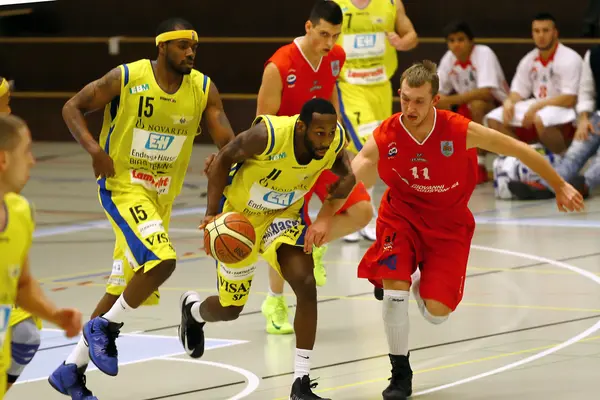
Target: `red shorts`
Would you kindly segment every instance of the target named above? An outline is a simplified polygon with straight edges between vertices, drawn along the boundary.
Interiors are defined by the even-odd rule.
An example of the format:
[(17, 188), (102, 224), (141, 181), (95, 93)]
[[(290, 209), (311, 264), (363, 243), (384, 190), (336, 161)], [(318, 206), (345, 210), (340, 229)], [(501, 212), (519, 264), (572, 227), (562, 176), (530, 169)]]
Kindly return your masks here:
[[(323, 203), (328, 195), (328, 190), (330, 185), (338, 181), (339, 177), (330, 170), (324, 170), (321, 174), (313, 187), (305, 196), (305, 202), (304, 209), (307, 223), (309, 224), (312, 222), (308, 216), (308, 205), (313, 194), (316, 194)], [(370, 196), (362, 182), (359, 182), (355, 187), (348, 197), (347, 200), (337, 213), (341, 213), (347, 210), (354, 205), (362, 201), (371, 201)]]
[(382, 287), (382, 280), (394, 280), (411, 282), (411, 276), (419, 266), (421, 273), (420, 294), (422, 298), (440, 302), (454, 311), (462, 299), (467, 266), (474, 227), (472, 217), (463, 224), (456, 222), (454, 231), (438, 234), (433, 230), (421, 230), (407, 219), (397, 215), (390, 215), (389, 206), (380, 208), (376, 229), (377, 239), (366, 252), (358, 267), (358, 278), (367, 279), (377, 287)]

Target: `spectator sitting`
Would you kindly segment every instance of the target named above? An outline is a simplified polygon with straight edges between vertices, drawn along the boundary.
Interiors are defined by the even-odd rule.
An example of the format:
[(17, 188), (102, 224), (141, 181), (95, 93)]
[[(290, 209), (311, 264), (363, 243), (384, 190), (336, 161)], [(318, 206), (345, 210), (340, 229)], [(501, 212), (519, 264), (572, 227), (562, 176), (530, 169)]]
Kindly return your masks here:
[(537, 14), (532, 23), (532, 33), (536, 48), (528, 53), (519, 63), (511, 85), (511, 91), (503, 106), (495, 109), (485, 116), (485, 122), (489, 127), (529, 143), (540, 142), (553, 153), (562, 154), (569, 145), (575, 130), (573, 126), (577, 116), (574, 107), (576, 103), (582, 60), (578, 53), (560, 43), (554, 17), (548, 13)]
[[(481, 124), (485, 115), (504, 101), (507, 97), (509, 88), (498, 59), (492, 49), (487, 46), (474, 43), (474, 36), (471, 29), (467, 23), (460, 21), (456, 21), (445, 27), (444, 32), (449, 50), (445, 54), (441, 60), (438, 71), (440, 79), (440, 87), (439, 92), (441, 97), (437, 107), (445, 109), (456, 107), (458, 113)], [(479, 165), (479, 173), (478, 184), (489, 180), (485, 164), (484, 153), (480, 152), (478, 157)]]
[[(600, 89), (600, 44), (586, 51), (582, 65), (582, 71), (578, 97), (577, 110), (579, 117), (575, 138), (556, 170), (562, 177), (580, 191), (584, 197), (588, 197), (590, 190), (600, 185), (600, 105), (596, 99)], [(529, 182), (509, 182), (508, 186), (510, 191), (519, 199), (523, 200), (555, 197), (545, 182), (541, 180), (541, 185)], [(594, 160), (583, 176), (578, 174), (588, 160), (596, 155)]]

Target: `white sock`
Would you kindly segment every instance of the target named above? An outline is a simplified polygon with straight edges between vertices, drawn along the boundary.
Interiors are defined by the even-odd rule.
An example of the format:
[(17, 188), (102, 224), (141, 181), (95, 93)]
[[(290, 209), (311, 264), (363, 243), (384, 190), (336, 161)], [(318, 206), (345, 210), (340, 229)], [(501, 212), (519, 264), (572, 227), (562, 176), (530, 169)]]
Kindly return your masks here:
[(197, 301), (193, 303), (191, 309), (191, 314), (194, 319), (198, 322), (201, 323), (205, 322), (201, 315), (200, 310), (201, 302)]
[(90, 359), (89, 356), (89, 351), (88, 347), (85, 343), (84, 339), (82, 334), (76, 346), (66, 359), (65, 364), (75, 364), (79, 368), (83, 366), (88, 364)]
[(300, 349), (296, 348), (295, 362), (294, 377), (293, 379), (294, 383), (297, 378), (301, 378), (306, 375), (309, 375), (310, 371), (310, 358), (313, 350)]
[(407, 355), (408, 351), (409, 319), (408, 315), (409, 295), (409, 291), (388, 290), (384, 290), (384, 296), (382, 305), (384, 326), (388, 342), (390, 355)]
[(123, 314), (132, 309), (127, 303), (124, 298), (123, 293), (114, 304), (108, 312), (102, 316), (104, 318), (111, 322), (118, 323), (124, 322), (122, 320)]
[(270, 287), (267, 294), (271, 297), (282, 297), (283, 293), (274, 293), (271, 289)]

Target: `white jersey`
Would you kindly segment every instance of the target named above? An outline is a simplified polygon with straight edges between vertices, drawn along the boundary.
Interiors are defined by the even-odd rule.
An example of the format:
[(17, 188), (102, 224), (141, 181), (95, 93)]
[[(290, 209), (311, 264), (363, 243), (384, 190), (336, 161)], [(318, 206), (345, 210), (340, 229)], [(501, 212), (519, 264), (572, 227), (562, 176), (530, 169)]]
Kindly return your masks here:
[(473, 48), (468, 61), (465, 63), (460, 62), (452, 52), (448, 50), (442, 58), (438, 69), (438, 73), (440, 80), (440, 94), (450, 95), (453, 92), (461, 94), (480, 88), (491, 88), (494, 98), (500, 103), (504, 101), (508, 94), (509, 87), (502, 68), (496, 55), (491, 48), (485, 45), (480, 45), (476, 44)]
[[(493, 180), (495, 193), (495, 197), (499, 199), (513, 199), (514, 197), (508, 188), (508, 182), (513, 181), (540, 183), (542, 179), (538, 174), (531, 170), (520, 160), (511, 156), (497, 156), (493, 163)], [(541, 154), (554, 168), (558, 165), (562, 159), (561, 155), (554, 154), (538, 143), (529, 145)]]
[(560, 95), (577, 95), (581, 73), (582, 63), (582, 59), (580, 55), (572, 49), (559, 43), (554, 53), (553, 52), (545, 63), (539, 55), (539, 49), (535, 49), (531, 51), (520, 61), (511, 85), (511, 91), (518, 93), (524, 100), (533, 97), (538, 100), (550, 97), (554, 97)]

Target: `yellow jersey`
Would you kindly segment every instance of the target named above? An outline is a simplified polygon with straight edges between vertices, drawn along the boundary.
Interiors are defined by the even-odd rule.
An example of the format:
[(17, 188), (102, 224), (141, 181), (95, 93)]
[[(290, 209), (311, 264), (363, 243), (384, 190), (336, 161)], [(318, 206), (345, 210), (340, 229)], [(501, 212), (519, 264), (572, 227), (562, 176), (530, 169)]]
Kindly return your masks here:
[(122, 87), (120, 95), (105, 107), (103, 123), (100, 139), (100, 144), (113, 160), (116, 174), (113, 178), (101, 178), (99, 182), (100, 188), (112, 191), (132, 193), (144, 193), (159, 204), (170, 204), (181, 191), (191, 156), (195, 136), (199, 133), (201, 119), (207, 103), (210, 85), (210, 78), (196, 70), (184, 76), (180, 87), (176, 93), (168, 94), (161, 89), (156, 81), (150, 60), (145, 59), (120, 66)]
[(337, 124), (335, 137), (324, 157), (318, 161), (314, 159), (306, 165), (299, 164), (296, 158), (294, 148), (294, 129), (299, 116), (273, 116), (259, 115), (252, 124), (263, 123), (267, 126), (268, 142), (265, 150), (262, 154), (254, 156), (233, 167), (230, 175), (231, 183), (225, 188), (224, 195), (235, 210), (249, 216), (268, 216), (287, 209), (302, 209), (304, 195), (310, 190), (323, 170), (330, 169), (335, 161), (339, 152), (344, 148), (345, 134), (341, 124)]
[(341, 7), (344, 17), (342, 32), (338, 39), (338, 43), (343, 47), (346, 53), (346, 60), (339, 77), (341, 81), (356, 85), (369, 85), (385, 83), (394, 75), (398, 66), (397, 51), (389, 42), (386, 35), (387, 32), (395, 32), (396, 12), (395, 0), (371, 0), (365, 8), (359, 8), (354, 5), (351, 0), (334, 0)]
[(0, 348), (0, 399), (4, 395), (6, 388), (6, 378), (5, 373), (11, 362), (11, 352), (9, 323), (11, 314), (16, 301), (18, 284), (22, 267), (25, 261), (32, 242), (34, 227), (34, 220), (32, 212), (32, 208), (24, 197), (10, 192), (4, 196), (4, 205), (6, 213), (6, 223), (4, 227), (0, 227)]

